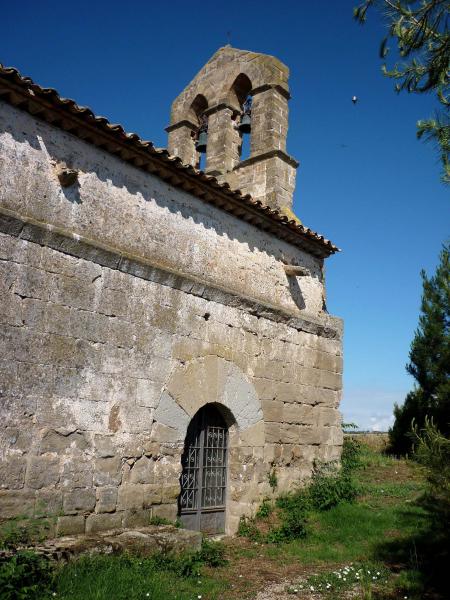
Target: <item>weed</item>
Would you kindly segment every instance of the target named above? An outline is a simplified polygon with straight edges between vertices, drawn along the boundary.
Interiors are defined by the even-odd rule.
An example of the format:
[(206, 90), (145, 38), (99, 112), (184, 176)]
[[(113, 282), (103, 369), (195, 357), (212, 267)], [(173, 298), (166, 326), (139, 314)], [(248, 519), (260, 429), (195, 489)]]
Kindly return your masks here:
[(255, 518), (245, 516), (241, 516), (238, 527), (237, 535), (241, 537), (245, 537), (253, 541), (257, 541), (261, 540), (261, 534), (255, 522)]
[(273, 512), (274, 508), (272, 503), (271, 503), (270, 499), (266, 498), (265, 498), (259, 507), (257, 511), (255, 516), (256, 520), (265, 519), (269, 517)]
[(149, 525), (159, 526), (160, 525), (173, 525), (175, 524), (171, 521), (163, 517), (158, 516), (154, 515), (156, 516), (152, 516), (149, 520)]
[(1, 524), (0, 529), (0, 548), (13, 549), (30, 545), (34, 542), (41, 541), (46, 537), (50, 528), (49, 520), (32, 518), (24, 516), (17, 516)]
[(268, 477), (268, 481), (271, 488), (273, 492), (277, 489), (278, 485), (278, 481), (276, 471), (277, 470), (273, 469), (269, 472)]
[(35, 552), (25, 551), (19, 551), (8, 555), (0, 557), (0, 594), (2, 600), (37, 600), (42, 598), (49, 592), (49, 588), (52, 580), (53, 572), (48, 560)]

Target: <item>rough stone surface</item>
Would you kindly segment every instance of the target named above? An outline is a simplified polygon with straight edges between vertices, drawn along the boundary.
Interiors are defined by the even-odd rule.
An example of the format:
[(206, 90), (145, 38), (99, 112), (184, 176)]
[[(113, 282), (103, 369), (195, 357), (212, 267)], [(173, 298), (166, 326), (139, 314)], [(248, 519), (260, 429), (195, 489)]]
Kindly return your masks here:
[[(0, 520), (20, 515), (54, 517), (59, 536), (120, 526), (133, 527), (148, 524), (151, 517), (176, 518), (182, 455), (188, 424), (199, 409), (210, 402), (220, 406), (229, 430), (226, 532), (234, 533), (241, 515), (250, 513), (269, 492), (268, 474), (275, 469), (280, 493), (291, 489), (310, 474), (314, 460), (337, 460), (343, 443), (338, 410), (342, 383), (342, 325), (324, 311), (323, 261), (194, 196), (0, 100)], [(263, 140), (285, 153), (285, 125), (275, 135), (269, 106), (285, 110), (288, 69), (274, 59), (246, 53), (233, 65), (235, 86), (216, 92), (226, 106), (210, 113), (212, 147), (223, 142), (232, 154), (210, 157), (216, 165), (260, 175), (258, 164), (278, 178), (289, 192), (294, 167), (278, 153), (235, 168), (230, 157), (239, 158), (237, 133), (228, 123), (246, 88), (241, 72), (251, 79), (254, 95), (255, 129), (251, 152), (261, 158)], [(54, 170), (61, 161), (78, 172), (77, 185), (62, 188)], [(200, 76), (174, 106), (173, 124), (192, 103), (191, 91), (205, 83)], [(231, 53), (225, 52), (213, 59), (214, 70), (222, 64), (227, 73), (222, 84), (229, 84)], [(285, 263), (302, 265), (310, 274), (302, 277), (286, 276)]]
[[(149, 555), (160, 552), (165, 554), (170, 553), (195, 552), (201, 549), (202, 536), (200, 532), (176, 528), (170, 525), (158, 526), (139, 526), (132, 529), (116, 527), (107, 529), (101, 525), (113, 524), (117, 515), (91, 515), (87, 521), (87, 533), (80, 535), (75, 522), (81, 523), (80, 517), (61, 517), (60, 522), (65, 524), (65, 531), (61, 527), (59, 537), (52, 539), (48, 539), (43, 543), (29, 548), (54, 559), (61, 560), (70, 560), (82, 554), (105, 554), (126, 552), (138, 554), (142, 556)], [(73, 531), (69, 531), (72, 527)]]

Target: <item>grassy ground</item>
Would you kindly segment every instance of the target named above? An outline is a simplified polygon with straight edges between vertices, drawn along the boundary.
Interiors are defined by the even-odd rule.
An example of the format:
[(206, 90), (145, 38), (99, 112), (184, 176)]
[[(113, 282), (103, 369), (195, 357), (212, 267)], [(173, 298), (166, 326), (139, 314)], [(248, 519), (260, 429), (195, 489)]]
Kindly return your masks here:
[[(156, 600), (240, 600), (255, 598), (259, 590), (270, 590), (271, 584), (282, 584), (283, 593), (287, 592), (291, 598), (336, 600), (348, 597), (377, 600), (443, 598), (424, 591), (420, 565), (422, 557), (415, 543), (427, 523), (426, 513), (416, 502), (423, 492), (424, 475), (420, 467), (412, 461), (394, 459), (365, 444), (363, 448), (362, 466), (355, 472), (361, 492), (355, 503), (343, 503), (325, 512), (313, 512), (309, 517), (307, 538), (275, 545), (238, 538), (224, 540), (227, 566), (195, 568), (191, 577), (183, 576), (179, 568), (155, 568), (155, 563), (148, 559), (108, 556), (88, 558), (64, 566), (60, 569), (52, 587), (52, 595), (63, 600), (133, 600), (150, 598)], [(277, 600), (281, 594), (263, 596)], [(353, 589), (352, 596), (347, 596), (348, 587)]]

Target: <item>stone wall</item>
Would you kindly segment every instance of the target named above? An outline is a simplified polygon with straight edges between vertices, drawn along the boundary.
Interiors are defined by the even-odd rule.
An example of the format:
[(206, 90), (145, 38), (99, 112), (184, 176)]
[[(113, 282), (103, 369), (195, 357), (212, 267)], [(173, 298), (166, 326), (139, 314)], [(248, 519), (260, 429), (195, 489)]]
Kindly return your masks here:
[[(0, 517), (52, 514), (59, 534), (146, 524), (152, 514), (174, 519), (179, 491), (180, 457), (189, 420), (203, 404), (214, 401), (226, 407), (231, 415), (226, 531), (234, 532), (241, 514), (251, 512), (269, 491), (268, 474), (275, 467), (280, 491), (288, 490), (310, 474), (313, 458), (332, 459), (339, 457), (341, 442), (339, 405), (342, 367), (340, 321), (323, 313), (323, 286), (321, 261), (69, 135), (5, 104), (0, 104), (0, 206), (1, 366)], [(62, 189), (54, 169), (63, 162), (79, 172), (78, 185)], [(305, 265), (311, 272), (310, 277), (286, 278), (282, 261)]]

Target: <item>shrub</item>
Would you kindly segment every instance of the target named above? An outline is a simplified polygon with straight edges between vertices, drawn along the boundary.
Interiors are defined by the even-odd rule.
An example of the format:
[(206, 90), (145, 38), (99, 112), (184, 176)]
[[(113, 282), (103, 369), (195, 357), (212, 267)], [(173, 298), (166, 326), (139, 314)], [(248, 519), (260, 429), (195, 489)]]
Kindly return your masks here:
[(308, 491), (311, 507), (317, 510), (328, 510), (333, 507), (344, 501), (353, 502), (358, 494), (358, 489), (350, 474), (344, 468), (338, 472), (336, 465), (332, 463), (316, 466)]
[(18, 516), (7, 521), (1, 524), (0, 529), (0, 548), (11, 549), (31, 545), (33, 542), (40, 541), (46, 537), (50, 528), (50, 522), (45, 519), (39, 519), (22, 516)]
[(266, 498), (265, 498), (259, 507), (257, 511), (255, 516), (256, 520), (261, 519), (265, 519), (269, 517), (272, 513), (274, 509), (272, 504), (271, 503), (270, 499)]
[(30, 551), (20, 551), (0, 558), (0, 596), (2, 600), (37, 600), (43, 598), (49, 591), (49, 587), (52, 580), (53, 572), (48, 560), (40, 555)]
[(353, 437), (347, 435), (344, 439), (341, 458), (342, 469), (347, 472), (349, 472), (359, 468), (362, 464), (361, 456), (362, 452), (361, 442)]
[(266, 538), (267, 541), (273, 543), (278, 543), (306, 537), (307, 533), (307, 512), (305, 508), (299, 505), (295, 505), (288, 510), (283, 511), (282, 518), (282, 522), (280, 526), (269, 531)]
[(261, 538), (261, 534), (255, 522), (254, 518), (243, 516), (241, 516), (238, 527), (237, 535), (241, 537), (245, 537), (253, 541), (259, 541)]
[(203, 540), (202, 546), (199, 552), (199, 557), (202, 563), (206, 565), (214, 568), (226, 565), (228, 562), (225, 558), (225, 551), (224, 547), (221, 543), (217, 542), (212, 542), (208, 540)]

